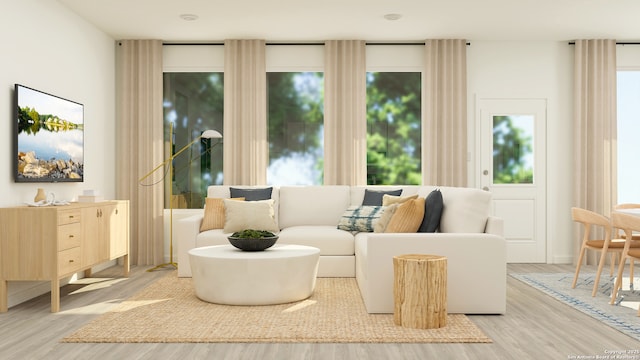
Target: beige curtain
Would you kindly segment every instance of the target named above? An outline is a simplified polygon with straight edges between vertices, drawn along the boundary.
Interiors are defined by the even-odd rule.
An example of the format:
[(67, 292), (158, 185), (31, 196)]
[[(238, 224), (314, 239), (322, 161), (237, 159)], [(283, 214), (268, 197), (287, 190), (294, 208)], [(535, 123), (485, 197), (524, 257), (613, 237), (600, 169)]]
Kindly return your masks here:
[[(155, 166), (163, 161), (163, 115), (162, 42), (158, 40), (122, 40), (117, 43), (117, 95), (116, 184), (116, 194), (118, 198), (130, 200), (130, 262), (135, 265), (156, 265), (163, 262), (164, 239), (163, 232), (163, 186), (159, 184), (152, 186), (141, 186), (138, 180)], [(162, 180), (161, 170), (156, 176), (146, 180), (147, 185)]]
[(324, 185), (365, 185), (367, 172), (366, 163), (366, 67), (365, 42), (358, 40), (332, 40), (325, 43), (325, 66), (324, 129), (325, 133), (324, 158)]
[[(616, 47), (615, 40), (577, 40), (575, 44), (574, 71), (574, 169), (574, 205), (609, 216), (613, 206), (617, 203), (617, 149), (616, 70)], [(580, 234), (575, 235), (577, 247)], [(587, 261), (593, 263), (594, 257)]]
[(467, 186), (467, 106), (466, 65), (466, 41), (458, 39), (450, 40), (427, 40), (425, 46), (425, 67), (423, 79), (422, 140), (423, 184), (450, 186)]
[(268, 162), (266, 81), (265, 40), (225, 40), (225, 47), (224, 112), (224, 166), (224, 184), (241, 185), (256, 185), (265, 184)]

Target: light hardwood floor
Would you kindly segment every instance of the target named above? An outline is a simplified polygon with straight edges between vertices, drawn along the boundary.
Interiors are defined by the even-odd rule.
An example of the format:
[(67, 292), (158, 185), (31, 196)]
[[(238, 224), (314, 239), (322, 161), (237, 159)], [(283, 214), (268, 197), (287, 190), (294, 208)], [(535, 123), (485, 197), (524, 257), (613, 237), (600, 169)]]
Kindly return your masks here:
[[(604, 356), (611, 350), (640, 350), (640, 342), (601, 323), (510, 277), (507, 278), (507, 315), (475, 315), (470, 317), (494, 342), (490, 344), (241, 344), (60, 344), (59, 340), (163, 275), (163, 271), (145, 272), (146, 268), (133, 267), (130, 278), (121, 278), (121, 267), (114, 267), (95, 274), (94, 278), (114, 278), (92, 285), (70, 284), (61, 289), (61, 313), (49, 313), (49, 294), (10, 308), (8, 313), (0, 314), (0, 359), (241, 359), (455, 359), (570, 359), (574, 356), (595, 359), (597, 355)], [(567, 265), (542, 265), (512, 264), (508, 266), (508, 272), (572, 272), (574, 267)]]

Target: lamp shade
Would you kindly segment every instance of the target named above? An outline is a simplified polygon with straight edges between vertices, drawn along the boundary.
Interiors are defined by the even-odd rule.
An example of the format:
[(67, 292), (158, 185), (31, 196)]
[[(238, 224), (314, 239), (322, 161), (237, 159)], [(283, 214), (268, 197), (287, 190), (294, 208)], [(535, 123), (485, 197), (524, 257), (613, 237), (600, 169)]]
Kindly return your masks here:
[(206, 130), (202, 133), (201, 138), (222, 138), (222, 136), (218, 131), (214, 130)]

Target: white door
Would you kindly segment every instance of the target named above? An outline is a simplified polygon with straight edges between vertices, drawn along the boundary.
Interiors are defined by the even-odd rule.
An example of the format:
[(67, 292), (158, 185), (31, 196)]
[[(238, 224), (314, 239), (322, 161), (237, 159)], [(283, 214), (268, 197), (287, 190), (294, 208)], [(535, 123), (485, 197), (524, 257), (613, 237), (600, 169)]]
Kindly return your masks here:
[(480, 118), (481, 137), (480, 141), (481, 151), (479, 182), (482, 188), (493, 193), (493, 214), (504, 219), (504, 233), (507, 243), (507, 261), (513, 263), (535, 263), (546, 262), (546, 174), (545, 167), (546, 149), (545, 142), (546, 120), (546, 99), (480, 99), (478, 103)]

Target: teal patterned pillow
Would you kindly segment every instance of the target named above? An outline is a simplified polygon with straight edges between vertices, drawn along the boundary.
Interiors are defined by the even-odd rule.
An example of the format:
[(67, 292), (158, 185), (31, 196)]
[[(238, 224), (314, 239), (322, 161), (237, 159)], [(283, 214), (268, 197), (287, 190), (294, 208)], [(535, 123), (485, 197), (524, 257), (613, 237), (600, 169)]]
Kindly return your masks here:
[(348, 231), (365, 232), (373, 232), (375, 223), (380, 217), (384, 211), (384, 206), (350, 206), (343, 214), (337, 227), (339, 229)]

